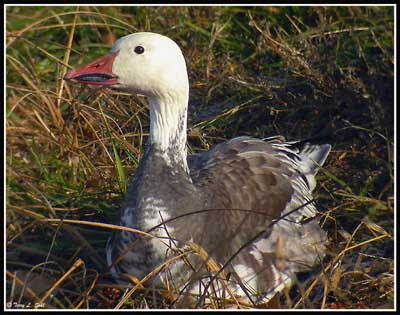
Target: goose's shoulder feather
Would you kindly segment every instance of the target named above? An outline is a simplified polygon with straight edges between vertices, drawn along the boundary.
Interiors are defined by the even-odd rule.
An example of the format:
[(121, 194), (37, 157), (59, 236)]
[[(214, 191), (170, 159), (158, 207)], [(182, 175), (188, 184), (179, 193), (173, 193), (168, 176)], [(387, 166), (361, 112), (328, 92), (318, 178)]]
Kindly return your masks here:
[(309, 196), (315, 185), (314, 176), (318, 165), (323, 163), (331, 147), (313, 145), (306, 143), (300, 146), (298, 142), (285, 142), (282, 137), (273, 137), (262, 140), (248, 137), (238, 137), (218, 145), (209, 151), (202, 154), (188, 157), (188, 162), (192, 179), (195, 185), (205, 191), (209, 202), (215, 206), (248, 209), (262, 211), (272, 219), (279, 217), (298, 189), (296, 182), (300, 184), (305, 197)]

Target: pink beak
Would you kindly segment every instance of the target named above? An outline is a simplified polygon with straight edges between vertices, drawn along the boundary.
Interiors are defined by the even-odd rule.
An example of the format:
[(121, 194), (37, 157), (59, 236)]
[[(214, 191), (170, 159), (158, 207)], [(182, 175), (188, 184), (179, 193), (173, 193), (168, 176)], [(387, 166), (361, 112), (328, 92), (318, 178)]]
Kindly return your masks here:
[(101, 57), (93, 62), (77, 70), (70, 70), (63, 79), (68, 80), (77, 83), (93, 85), (110, 86), (114, 85), (118, 83), (118, 76), (113, 73), (112, 70), (113, 63), (119, 52), (120, 51), (116, 51), (105, 56)]

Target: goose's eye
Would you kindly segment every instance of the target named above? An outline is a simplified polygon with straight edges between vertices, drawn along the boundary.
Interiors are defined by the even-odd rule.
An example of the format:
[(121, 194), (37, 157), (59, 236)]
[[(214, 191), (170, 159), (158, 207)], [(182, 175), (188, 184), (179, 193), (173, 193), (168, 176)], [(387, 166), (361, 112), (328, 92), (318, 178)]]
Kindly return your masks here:
[(145, 50), (144, 47), (140, 46), (136, 46), (134, 49), (134, 52), (138, 54), (140, 54), (144, 53)]

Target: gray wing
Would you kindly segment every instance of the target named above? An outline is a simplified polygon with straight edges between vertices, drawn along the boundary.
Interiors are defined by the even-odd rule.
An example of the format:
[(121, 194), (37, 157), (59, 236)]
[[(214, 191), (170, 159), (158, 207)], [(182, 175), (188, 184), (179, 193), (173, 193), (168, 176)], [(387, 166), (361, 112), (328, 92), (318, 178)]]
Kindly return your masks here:
[[(330, 150), (330, 145), (313, 145), (306, 143), (299, 146), (297, 142), (285, 142), (279, 137), (270, 138), (265, 141), (247, 137), (239, 137), (218, 145), (206, 153), (188, 157), (188, 164), (193, 182), (203, 193), (205, 200), (204, 207), (208, 209), (221, 209), (221, 212), (210, 212), (205, 220), (200, 220), (205, 223), (201, 228), (206, 232), (200, 243), (206, 250), (210, 250), (215, 257), (222, 259), (230, 257), (249, 241), (253, 240), (232, 262), (233, 270), (241, 270), (240, 279), (246, 279), (252, 273), (258, 277), (249, 286), (265, 293), (293, 278), (293, 272), (309, 268), (324, 255), (326, 236), (315, 220), (302, 224), (303, 219), (315, 217), (316, 211), (314, 204), (310, 202), (312, 198), (311, 193), (315, 186), (314, 176), (325, 160)], [(272, 225), (271, 222), (293, 211), (298, 209)], [(253, 239), (259, 232), (266, 231), (259, 238)], [(278, 257), (285, 257), (284, 263), (278, 263)], [(282, 269), (277, 272), (279, 265)]]
[[(312, 190), (316, 187), (314, 177), (320, 167), (324, 162), (330, 150), (330, 145), (312, 145), (308, 143), (298, 144), (301, 142), (284, 142), (283, 137), (273, 137), (262, 140), (248, 137), (239, 137), (218, 145), (209, 151), (202, 154), (188, 156), (188, 164), (193, 183), (207, 194), (207, 205), (212, 208), (246, 209), (264, 213), (270, 220), (278, 218), (284, 213), (284, 209), (291, 200), (297, 190), (301, 191), (305, 203), (310, 199)], [(292, 218), (310, 217), (316, 214), (299, 209), (298, 213), (294, 213)]]
[(274, 137), (270, 142), (247, 137), (239, 137), (218, 145), (206, 153), (188, 157), (188, 164), (193, 182), (207, 197), (207, 206), (214, 208), (241, 209), (250, 210), (263, 213), (270, 220), (279, 218), (293, 195), (294, 189), (290, 179), (303, 176), (304, 184), (309, 185), (305, 175), (298, 171), (296, 159), (300, 159), (295, 150), (284, 147)]

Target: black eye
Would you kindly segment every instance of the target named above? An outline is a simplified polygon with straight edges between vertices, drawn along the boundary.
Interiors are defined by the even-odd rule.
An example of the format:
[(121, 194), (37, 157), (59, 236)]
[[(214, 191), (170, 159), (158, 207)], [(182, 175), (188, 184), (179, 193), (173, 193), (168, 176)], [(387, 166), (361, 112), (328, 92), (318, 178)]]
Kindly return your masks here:
[(136, 46), (134, 50), (136, 52), (134, 53), (140, 54), (144, 53), (145, 50), (144, 49), (142, 46)]

